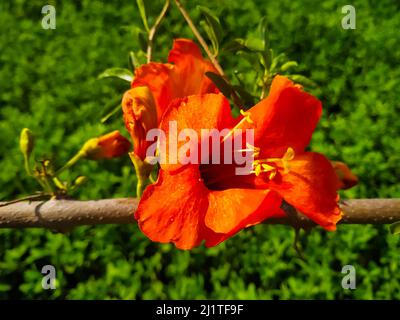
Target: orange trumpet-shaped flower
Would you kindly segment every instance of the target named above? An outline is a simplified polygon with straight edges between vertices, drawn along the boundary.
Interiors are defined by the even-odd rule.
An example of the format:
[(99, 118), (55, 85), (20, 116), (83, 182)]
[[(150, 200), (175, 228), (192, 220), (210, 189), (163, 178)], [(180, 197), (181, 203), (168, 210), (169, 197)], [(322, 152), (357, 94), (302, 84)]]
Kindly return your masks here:
[[(234, 129), (254, 129), (254, 145), (245, 144), (254, 157), (251, 174), (246, 176), (237, 176), (235, 170), (236, 164), (196, 164), (179, 165), (162, 164), (158, 181), (146, 189), (135, 215), (141, 229), (150, 239), (160, 242), (173, 242), (178, 248), (189, 249), (200, 244), (204, 239), (206, 246), (213, 246), (228, 238), (245, 227), (256, 224), (270, 217), (281, 216), (285, 214), (280, 208), (283, 199), (313, 220), (328, 230), (334, 230), (341, 217), (341, 212), (337, 203), (338, 197), (337, 193), (338, 179), (330, 162), (321, 154), (305, 151), (320, 117), (322, 109), (321, 102), (284, 77), (278, 75), (273, 81), (269, 96), (246, 112), (238, 119), (232, 119), (228, 101), (220, 94), (209, 94), (184, 98), (171, 105), (165, 114), (160, 126), (168, 134), (168, 122), (172, 120), (177, 122), (178, 130), (189, 128), (198, 132), (202, 129)], [(225, 137), (221, 142), (221, 147), (225, 142)], [(203, 154), (201, 158), (212, 156)]]
[(136, 87), (129, 90), (125, 93), (122, 100), (123, 116), (126, 127), (131, 135), (134, 146), (134, 153), (142, 160), (144, 160), (146, 156), (146, 151), (150, 142), (146, 141), (146, 135), (149, 130), (157, 127), (158, 123), (156, 105), (152, 94), (148, 87), (143, 86), (141, 87)]
[(119, 157), (129, 152), (131, 143), (123, 136), (122, 136), (118, 130), (116, 130), (109, 133), (96, 138), (93, 138), (87, 141), (83, 146), (80, 152), (83, 156), (85, 158), (93, 160), (107, 159), (110, 158)]
[[(178, 248), (189, 249), (199, 245), (204, 239), (207, 246), (214, 246), (246, 226), (258, 223), (275, 214), (280, 214), (281, 198), (276, 194), (267, 190), (244, 188), (237, 187), (233, 184), (226, 183), (220, 190), (213, 189), (211, 179), (206, 175), (207, 167), (202, 165), (162, 164), (158, 179), (156, 183), (147, 187), (143, 194), (135, 216), (142, 231), (153, 241), (164, 242), (173, 242)], [(220, 130), (231, 127), (233, 123), (229, 103), (222, 94), (206, 94), (204, 95), (191, 96), (175, 101), (167, 110), (160, 125), (161, 130), (168, 134), (168, 125), (171, 120), (177, 121), (178, 133), (181, 129), (190, 128), (198, 132), (202, 129), (216, 129)], [(219, 217), (226, 227), (224, 232), (217, 232), (205, 224), (207, 216)]]
[(200, 49), (193, 41), (186, 39), (176, 39), (173, 44), (173, 47), (168, 56), (168, 63), (149, 62), (136, 69), (134, 79), (131, 84), (132, 88), (124, 94), (122, 102), (125, 124), (132, 137), (134, 144), (134, 152), (141, 160), (145, 160), (145, 155), (148, 144), (145, 140), (147, 131), (153, 128), (157, 127), (165, 111), (173, 99), (186, 97), (190, 95), (210, 93), (217, 93), (218, 90), (211, 80), (204, 74), (209, 71), (218, 73), (212, 64), (203, 58)]

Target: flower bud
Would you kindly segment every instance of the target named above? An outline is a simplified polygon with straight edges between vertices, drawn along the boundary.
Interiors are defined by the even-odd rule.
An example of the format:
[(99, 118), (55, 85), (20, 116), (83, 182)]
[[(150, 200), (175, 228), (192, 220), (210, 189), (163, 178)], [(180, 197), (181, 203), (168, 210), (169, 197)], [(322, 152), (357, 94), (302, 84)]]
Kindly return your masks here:
[(89, 179), (85, 176), (78, 176), (75, 180), (74, 182), (74, 186), (77, 187), (84, 185), (88, 180)]
[(122, 104), (125, 124), (132, 138), (134, 145), (134, 153), (142, 160), (144, 160), (146, 156), (146, 151), (151, 142), (146, 141), (146, 135), (149, 130), (158, 127), (157, 111), (156, 104), (153, 95), (147, 86), (140, 87), (136, 87), (129, 90), (123, 95)]
[(93, 160), (112, 158), (121, 156), (129, 151), (130, 147), (130, 142), (126, 138), (122, 136), (118, 130), (114, 131), (99, 137), (90, 139), (85, 143), (80, 151), (82, 157)]
[(342, 162), (336, 161), (331, 161), (331, 163), (335, 171), (336, 175), (338, 179), (338, 189), (348, 189), (354, 186), (358, 183), (358, 179), (356, 175), (354, 175), (346, 164)]
[(19, 140), (20, 145), (20, 149), (24, 156), (24, 157), (29, 158), (34, 146), (34, 139), (32, 133), (28, 128), (23, 128), (20, 135), (20, 142)]

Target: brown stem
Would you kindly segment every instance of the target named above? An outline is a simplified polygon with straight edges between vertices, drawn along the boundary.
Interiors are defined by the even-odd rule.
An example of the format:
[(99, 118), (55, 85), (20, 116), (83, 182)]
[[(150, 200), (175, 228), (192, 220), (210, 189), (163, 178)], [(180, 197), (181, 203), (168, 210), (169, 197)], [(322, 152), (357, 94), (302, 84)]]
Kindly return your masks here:
[[(55, 230), (69, 230), (77, 226), (86, 225), (109, 224), (125, 224), (134, 223), (134, 213), (138, 204), (138, 199), (110, 199), (83, 201), (69, 200), (56, 200), (25, 202), (20, 202), (3, 206), (0, 205), (0, 228), (25, 228), (32, 227), (47, 228)], [(344, 215), (340, 223), (347, 224), (390, 224), (400, 220), (400, 199), (357, 199), (344, 201), (340, 205)], [(283, 224), (307, 228), (315, 226), (313, 222), (303, 215), (299, 213), (294, 221), (293, 217), (290, 213), (288, 217), (283, 218), (266, 220), (265, 223), (270, 224)]]

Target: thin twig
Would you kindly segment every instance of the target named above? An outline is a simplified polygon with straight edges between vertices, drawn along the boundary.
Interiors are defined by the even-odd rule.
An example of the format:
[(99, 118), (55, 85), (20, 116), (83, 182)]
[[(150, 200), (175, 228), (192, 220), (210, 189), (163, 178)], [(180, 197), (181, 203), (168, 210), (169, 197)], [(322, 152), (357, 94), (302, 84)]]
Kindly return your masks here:
[(225, 76), (224, 72), (217, 60), (212, 53), (204, 39), (194, 24), (190, 17), (188, 13), (181, 3), (180, 0), (175, 0), (175, 3), (178, 8), (188, 24), (190, 28), (196, 37), (206, 53), (212, 63), (221, 76)]
[(149, 33), (148, 37), (147, 56), (147, 63), (151, 62), (152, 58), (153, 41), (154, 39), (155, 34), (162, 21), (162, 20), (167, 12), (168, 9), (171, 1), (167, 0), (166, 1), (159, 16), (157, 18), (154, 24), (150, 30)]
[(5, 202), (0, 203), (0, 207), (4, 207), (7, 206), (21, 202), (31, 201), (48, 200), (52, 197), (52, 194), (50, 193), (40, 193), (32, 195), (31, 195), (17, 199)]
[[(232, 87), (231, 83), (225, 74), (221, 66), (214, 55), (211, 52), (207, 44), (202, 36), (191, 19), (188, 13), (179, 0), (175, 0), (175, 3), (178, 8), (188, 24), (190, 28), (206, 53), (211, 62), (220, 75), (224, 78), (227, 83)], [(236, 92), (236, 90), (232, 90), (231, 97), (233, 102), (239, 109), (243, 109), (243, 105), (241, 105), (239, 96)]]

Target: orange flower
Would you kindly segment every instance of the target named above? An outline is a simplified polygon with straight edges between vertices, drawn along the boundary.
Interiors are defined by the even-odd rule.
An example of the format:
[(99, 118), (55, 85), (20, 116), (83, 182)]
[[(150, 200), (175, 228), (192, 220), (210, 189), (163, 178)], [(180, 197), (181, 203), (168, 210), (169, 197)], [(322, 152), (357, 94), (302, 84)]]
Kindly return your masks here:
[[(269, 96), (246, 112), (238, 119), (232, 119), (228, 100), (220, 94), (210, 94), (186, 97), (171, 105), (164, 116), (160, 127), (168, 134), (168, 123), (172, 120), (177, 121), (178, 131), (187, 127), (198, 132), (202, 129), (242, 129), (251, 128), (255, 130), (254, 145), (247, 145), (254, 155), (252, 175), (240, 176), (235, 174), (236, 164), (204, 164), (198, 165), (162, 164), (157, 182), (146, 189), (135, 214), (141, 229), (151, 240), (161, 242), (173, 242), (178, 248), (189, 249), (200, 244), (204, 239), (206, 246), (213, 246), (223, 241), (245, 227), (259, 223), (268, 218), (285, 214), (280, 208), (283, 199), (313, 220), (328, 230), (334, 230), (341, 217), (341, 212), (337, 204), (338, 196), (336, 192), (338, 181), (334, 170), (328, 159), (321, 154), (305, 151), (320, 117), (322, 109), (321, 102), (284, 77), (276, 76), (272, 84)], [(201, 154), (201, 158), (212, 155)]]
[(109, 133), (101, 136), (97, 138), (93, 138), (89, 140), (85, 143), (80, 151), (85, 158), (93, 160), (105, 159), (110, 158), (119, 157), (125, 154), (129, 151), (130, 147), (130, 142), (126, 138), (122, 136), (118, 130)]
[(125, 124), (132, 137), (134, 144), (134, 152), (142, 160), (144, 160), (146, 151), (148, 144), (145, 140), (147, 131), (158, 126), (162, 116), (173, 99), (180, 98), (196, 94), (213, 93), (217, 93), (218, 90), (211, 80), (206, 77), (205, 73), (209, 71), (217, 72), (210, 62), (203, 59), (200, 49), (193, 41), (186, 39), (176, 39), (173, 44), (173, 47), (168, 56), (168, 63), (163, 63), (151, 62), (142, 66), (135, 70), (135, 77), (131, 84), (132, 88), (125, 93), (122, 102)]
[(331, 161), (331, 163), (335, 171), (338, 178), (338, 184), (337, 188), (340, 189), (348, 189), (354, 186), (358, 183), (358, 177), (354, 175), (346, 164), (342, 162), (338, 161)]
[[(141, 229), (153, 241), (164, 242), (173, 242), (178, 248), (189, 249), (199, 245), (204, 239), (207, 246), (214, 246), (245, 227), (258, 223), (275, 214), (280, 214), (281, 199), (277, 194), (266, 190), (259, 190), (247, 188), (238, 188), (234, 185), (227, 183), (223, 188), (217, 189), (212, 188), (212, 177), (207, 176), (207, 166), (191, 164), (184, 165), (179, 164), (161, 164), (161, 168), (157, 182), (147, 188), (144, 192), (135, 215)], [(163, 118), (160, 127), (168, 135), (169, 120), (177, 120), (178, 132), (182, 129), (189, 128), (198, 132), (202, 129), (216, 129), (221, 130), (231, 126), (233, 121), (228, 100), (221, 94), (207, 94), (187, 97), (176, 101), (169, 107)], [(224, 230), (214, 230), (206, 225), (206, 218), (210, 216), (220, 220), (224, 225)], [(222, 175), (216, 172), (217, 177)]]
[(158, 125), (156, 106), (152, 93), (145, 85), (141, 87), (136, 87), (131, 89), (124, 94), (122, 102), (123, 114), (125, 124), (132, 138), (134, 146), (134, 152), (141, 160), (145, 160), (147, 147), (149, 146), (150, 142), (146, 141), (146, 135), (149, 130), (157, 127)]

